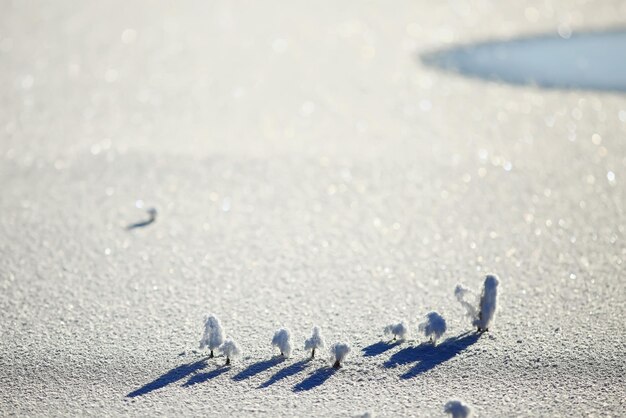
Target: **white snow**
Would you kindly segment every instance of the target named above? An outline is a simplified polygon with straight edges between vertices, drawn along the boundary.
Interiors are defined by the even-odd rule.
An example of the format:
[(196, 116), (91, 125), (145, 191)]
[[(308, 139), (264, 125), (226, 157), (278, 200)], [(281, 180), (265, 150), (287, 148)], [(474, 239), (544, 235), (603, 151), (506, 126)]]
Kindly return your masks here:
[(444, 412), (451, 415), (454, 418), (467, 418), (471, 417), (472, 413), (470, 406), (459, 400), (449, 400), (444, 406)]
[(341, 366), (347, 356), (351, 351), (350, 344), (345, 342), (338, 342), (331, 345), (329, 350), (331, 355), (331, 360), (333, 363), (333, 367), (337, 368)]
[(224, 331), (218, 318), (214, 314), (210, 314), (206, 316), (204, 327), (204, 332), (202, 337), (200, 341), (200, 349), (207, 348), (211, 351), (211, 353), (221, 345), (224, 341)]
[(487, 275), (484, 282), (480, 300), (478, 317), (474, 323), (474, 325), (478, 327), (479, 330), (487, 330), (494, 319), (497, 305), (497, 290), (499, 283), (499, 279), (494, 275)]
[[(477, 327), (479, 331), (488, 329), (495, 316), (497, 304), (497, 290), (499, 283), (497, 276), (489, 274), (485, 278), (480, 298), (478, 301), (476, 295), (469, 289), (459, 284), (455, 287), (455, 296), (464, 308), (467, 316), (470, 320), (473, 326)], [(467, 298), (474, 299), (468, 302)]]
[(419, 324), (418, 329), (425, 337), (430, 339), (435, 345), (439, 339), (445, 333), (447, 329), (447, 325), (445, 320), (438, 312), (432, 311), (425, 315), (424, 321)]
[(476, 306), (477, 301), (468, 301), (467, 298), (476, 299), (476, 295), (468, 288), (460, 284), (457, 284), (454, 291), (454, 294), (459, 303), (462, 305), (465, 310), (466, 315), (473, 325), (478, 318), (478, 310)]
[(315, 325), (312, 330), (312, 333), (311, 337), (307, 338), (305, 341), (304, 347), (305, 351), (312, 351), (312, 356), (314, 356), (315, 350), (319, 349), (323, 349), (325, 346), (325, 341), (321, 333), (321, 329)]
[[(32, 0), (4, 2), (0, 23), (0, 416), (193, 416), (210, 411), (211, 416), (353, 416), (367, 410), (379, 416), (443, 417), (442, 406), (451, 397), (467, 400), (480, 416), (619, 416), (623, 414), (626, 233), (626, 109), (624, 92), (541, 88), (531, 85), (508, 85), (444, 72), (422, 64), (421, 54), (483, 42), (544, 37), (569, 24), (573, 37), (582, 32), (624, 26), (622, 0), (509, 2), (489, 0), (447, 2), (385, 1), (256, 2), (202, 1), (160, 3), (145, 0), (93, 2)], [(490, 271), (499, 275), (497, 319), (488, 333), (475, 333), (452, 292), (457, 281), (475, 289), (477, 296), (464, 298), (477, 310), (483, 278)], [(448, 329), (437, 346), (381, 342), (381, 331), (388, 320), (406, 318), (417, 333), (417, 318), (432, 310), (444, 314)], [(201, 316), (209, 308), (244, 351), (229, 368), (199, 349)], [(312, 362), (301, 346), (313, 323), (321, 328), (327, 343), (350, 340), (352, 350), (341, 372), (329, 372), (326, 349)], [(278, 326), (289, 326), (296, 345), (290, 359), (282, 362), (269, 340)], [(127, 230), (128, 225), (149, 221), (148, 206), (159, 210), (154, 222)], [(273, 42), (278, 38), (287, 48), (277, 54)]]
[(278, 348), (283, 356), (288, 358), (291, 354), (292, 350), (291, 339), (290, 331), (286, 328), (282, 328), (277, 330), (274, 335), (272, 339), (272, 345)]
[(404, 340), (408, 333), (408, 326), (405, 320), (385, 326), (384, 333), (387, 335), (393, 336), (394, 339)]
[(230, 338), (227, 338), (224, 342), (219, 348), (221, 353), (225, 356), (230, 360), (233, 360), (241, 355), (241, 350), (236, 342)]

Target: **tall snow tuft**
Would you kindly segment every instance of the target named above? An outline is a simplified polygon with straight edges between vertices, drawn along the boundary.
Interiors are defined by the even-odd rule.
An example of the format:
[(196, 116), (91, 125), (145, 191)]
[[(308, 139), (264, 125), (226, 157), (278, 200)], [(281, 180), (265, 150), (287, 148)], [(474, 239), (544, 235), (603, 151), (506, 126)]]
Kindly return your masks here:
[(312, 330), (312, 334), (311, 337), (305, 340), (305, 347), (304, 347), (306, 351), (311, 351), (311, 357), (314, 358), (316, 349), (323, 349), (325, 346), (325, 341), (322, 335), (321, 336), (321, 331), (319, 327), (315, 326)]
[(331, 359), (334, 361), (333, 366), (336, 369), (341, 367), (341, 364), (348, 354), (350, 353), (351, 349), (349, 343), (335, 343), (330, 347)]
[(200, 341), (200, 349), (207, 348), (210, 350), (210, 355), (211, 359), (214, 356), (213, 351), (219, 347), (223, 343), (224, 339), (224, 331), (218, 318), (212, 314), (208, 314), (205, 320), (204, 332), (202, 337)]
[(449, 400), (444, 406), (444, 412), (448, 414), (452, 415), (452, 418), (467, 418), (471, 417), (472, 413), (471, 407), (463, 402), (459, 400)]
[(497, 303), (497, 290), (499, 283), (499, 279), (494, 275), (487, 275), (485, 279), (480, 299), (479, 310), (478, 316), (473, 323), (477, 327), (479, 332), (488, 330), (490, 323), (494, 320)]
[(421, 323), (420, 323), (418, 328), (420, 332), (424, 334), (435, 345), (437, 341), (446, 331), (447, 327), (445, 319), (438, 313), (434, 311), (432, 311), (425, 316), (425, 320)]
[(226, 356), (226, 365), (230, 365), (231, 360), (241, 355), (241, 350), (235, 341), (229, 338), (227, 338), (224, 342), (219, 348), (222, 353)]
[(408, 327), (406, 321), (402, 320), (401, 322), (394, 324), (387, 325), (384, 329), (384, 333), (387, 335), (392, 335), (394, 340), (396, 339), (400, 340), (404, 340), (408, 333)]
[(456, 299), (459, 301), (464, 308), (466, 312), (467, 317), (471, 319), (472, 323), (478, 318), (478, 312), (474, 304), (470, 302), (466, 299), (468, 295), (475, 297), (472, 291), (458, 283), (454, 291)]
[(272, 345), (278, 347), (281, 353), (285, 357), (289, 357), (291, 353), (292, 349), (290, 338), (290, 332), (287, 328), (282, 328), (277, 330), (274, 335), (272, 341)]

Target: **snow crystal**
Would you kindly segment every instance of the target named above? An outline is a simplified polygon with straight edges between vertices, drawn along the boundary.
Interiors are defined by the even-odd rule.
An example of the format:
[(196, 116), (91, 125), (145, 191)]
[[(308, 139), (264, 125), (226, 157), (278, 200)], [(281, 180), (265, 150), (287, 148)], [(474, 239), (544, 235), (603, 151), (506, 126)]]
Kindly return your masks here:
[(278, 347), (281, 353), (285, 357), (289, 357), (291, 353), (292, 349), (290, 338), (290, 332), (287, 328), (282, 328), (277, 330), (274, 335), (272, 341), (272, 345)]
[(346, 357), (350, 353), (351, 349), (349, 343), (344, 343), (338, 342), (340, 343), (335, 343), (330, 347), (331, 359), (334, 362), (333, 367), (337, 368), (341, 367), (341, 364)]
[(319, 327), (315, 326), (312, 330), (312, 334), (311, 337), (306, 339), (304, 347), (306, 351), (312, 351), (312, 357), (314, 357), (315, 349), (321, 349), (325, 347), (325, 342), (323, 336), (321, 335), (321, 331)]
[(424, 321), (420, 323), (418, 329), (422, 333), (434, 343), (446, 332), (447, 327), (445, 319), (438, 313), (433, 311), (427, 314)]
[(444, 406), (444, 412), (448, 414), (452, 415), (452, 418), (467, 418), (471, 416), (472, 412), (470, 406), (459, 400), (449, 400)]
[(394, 324), (387, 325), (384, 329), (384, 333), (387, 335), (392, 335), (394, 339), (404, 340), (408, 333), (408, 327), (406, 321), (402, 320), (401, 322)]
[(205, 320), (204, 332), (202, 337), (200, 341), (200, 349), (207, 348), (211, 351), (211, 357), (213, 354), (213, 350), (217, 349), (224, 341), (224, 331), (218, 318), (212, 314), (208, 314)]
[(472, 323), (477, 319), (478, 315), (477, 309), (476, 309), (475, 305), (468, 301), (466, 299), (468, 295), (475, 297), (470, 289), (465, 287), (458, 283), (454, 291), (456, 299), (459, 301), (466, 311), (467, 317), (471, 319)]
[(241, 352), (240, 348), (234, 340), (227, 338), (224, 342), (219, 348), (222, 353), (227, 357), (227, 364), (229, 364), (230, 360), (240, 356)]
[(474, 325), (478, 327), (479, 331), (488, 329), (495, 316), (497, 297), (497, 288), (499, 284), (499, 279), (494, 275), (487, 275), (484, 282), (483, 289), (480, 300), (480, 310), (478, 316), (474, 322)]

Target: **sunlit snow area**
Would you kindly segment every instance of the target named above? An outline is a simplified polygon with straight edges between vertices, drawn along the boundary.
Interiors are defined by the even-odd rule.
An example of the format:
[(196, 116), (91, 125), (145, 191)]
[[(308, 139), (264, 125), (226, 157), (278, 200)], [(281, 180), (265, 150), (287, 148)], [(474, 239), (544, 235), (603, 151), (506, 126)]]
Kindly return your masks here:
[(0, 415), (39, 416), (468, 416), (622, 416), (626, 407), (626, 214), (626, 2), (617, 0), (465, 1), (77, 1), (3, 0), (0, 11)]

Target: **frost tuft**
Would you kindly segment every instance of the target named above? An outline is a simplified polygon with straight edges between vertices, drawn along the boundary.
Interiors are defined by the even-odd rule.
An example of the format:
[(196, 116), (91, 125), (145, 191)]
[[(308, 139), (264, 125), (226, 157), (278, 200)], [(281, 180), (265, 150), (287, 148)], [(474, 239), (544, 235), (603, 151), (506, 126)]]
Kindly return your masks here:
[(212, 314), (208, 314), (205, 320), (204, 332), (199, 345), (200, 349), (207, 348), (210, 350), (210, 357), (213, 357), (213, 351), (219, 347), (224, 341), (224, 331), (218, 318)]
[(424, 321), (420, 323), (418, 328), (420, 332), (424, 334), (435, 345), (437, 341), (446, 331), (447, 327), (445, 319), (438, 313), (434, 311), (427, 313)]
[(333, 365), (334, 368), (340, 368), (342, 363), (351, 350), (349, 343), (344, 343), (338, 342), (340, 343), (335, 343), (330, 347), (331, 359), (334, 362)]
[(321, 336), (321, 331), (319, 327), (315, 326), (312, 330), (312, 334), (311, 337), (305, 340), (305, 347), (304, 347), (306, 351), (311, 351), (311, 357), (313, 358), (315, 355), (315, 349), (323, 349), (325, 346), (325, 341), (322, 335)]
[(289, 357), (291, 353), (292, 349), (290, 338), (290, 332), (287, 328), (282, 328), (277, 330), (274, 335), (272, 341), (272, 345), (278, 347), (280, 351), (282, 356)]
[(229, 338), (227, 338), (224, 342), (219, 348), (222, 353), (226, 356), (226, 365), (229, 365), (231, 360), (241, 355), (241, 350), (235, 341)]
[(444, 412), (448, 414), (452, 415), (452, 418), (467, 418), (472, 415), (472, 411), (470, 406), (459, 400), (449, 400), (444, 406)]
[[(466, 315), (470, 318), (472, 325), (476, 326), (479, 332), (487, 331), (495, 316), (497, 301), (497, 290), (499, 283), (499, 279), (494, 275), (486, 275), (482, 292), (479, 299), (468, 289), (458, 284), (455, 289), (455, 295), (458, 300), (466, 310)], [(473, 303), (466, 299), (468, 295), (472, 295)]]
[(394, 324), (387, 325), (384, 329), (384, 333), (387, 335), (392, 335), (394, 340), (396, 339), (400, 340), (404, 340), (408, 333), (408, 327), (406, 321), (402, 320), (401, 322)]
[(478, 316), (473, 324), (477, 327), (479, 332), (488, 330), (489, 326), (494, 319), (497, 305), (497, 290), (499, 283), (499, 279), (494, 275), (487, 275), (485, 279), (479, 305), (480, 310)]

